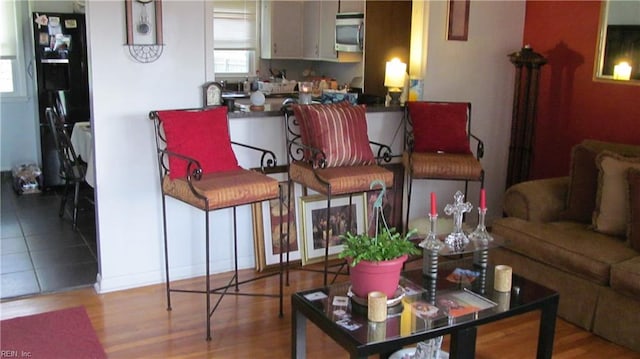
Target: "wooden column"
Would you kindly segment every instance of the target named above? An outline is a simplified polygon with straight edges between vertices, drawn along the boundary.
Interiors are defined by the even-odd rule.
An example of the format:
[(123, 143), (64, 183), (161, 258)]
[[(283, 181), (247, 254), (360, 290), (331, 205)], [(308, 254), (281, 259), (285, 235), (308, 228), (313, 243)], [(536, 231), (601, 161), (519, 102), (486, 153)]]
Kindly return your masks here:
[(547, 61), (543, 56), (535, 52), (527, 45), (519, 51), (509, 55), (510, 60), (516, 67), (515, 89), (512, 116), (512, 120), (507, 179), (506, 183), (507, 188), (512, 185), (529, 179), (535, 124), (540, 69)]

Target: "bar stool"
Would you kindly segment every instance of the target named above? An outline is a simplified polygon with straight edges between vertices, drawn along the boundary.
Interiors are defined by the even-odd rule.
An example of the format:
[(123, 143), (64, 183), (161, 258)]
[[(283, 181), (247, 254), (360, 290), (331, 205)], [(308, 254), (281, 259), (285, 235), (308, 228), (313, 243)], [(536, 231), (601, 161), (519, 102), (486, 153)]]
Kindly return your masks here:
[[(148, 116), (154, 121), (161, 188), (167, 301), (167, 310), (171, 310), (171, 292), (206, 294), (206, 339), (211, 341), (211, 317), (225, 295), (265, 296), (279, 298), (279, 316), (283, 317), (283, 258), (281, 253), (278, 271), (257, 276), (247, 280), (239, 280), (238, 269), (236, 207), (281, 198), (282, 192), (277, 180), (264, 174), (265, 168), (277, 165), (274, 152), (230, 141), (226, 106), (204, 109), (153, 111)], [(167, 196), (204, 211), (205, 239), (206, 281), (204, 290), (190, 290), (173, 288), (170, 281), (169, 244), (167, 233)], [(210, 281), (210, 212), (228, 208), (233, 210), (234, 275), (226, 285), (212, 288)], [(279, 294), (240, 292), (239, 285), (265, 278), (279, 274)], [(249, 170), (241, 168), (238, 164), (232, 145), (240, 146), (262, 152), (260, 170)], [(211, 294), (220, 295), (212, 309)]]
[[(484, 181), (484, 170), (480, 162), (484, 154), (484, 142), (471, 133), (471, 103), (461, 102), (412, 101), (407, 103), (405, 110), (405, 143), (406, 149), (403, 155), (403, 161), (408, 179), (408, 205), (405, 223), (409, 223), (412, 186), (414, 180), (447, 180), (464, 181), (464, 193), (466, 199), (469, 181), (479, 181), (482, 188)], [(470, 139), (477, 141), (476, 156), (470, 151)]]
[[(310, 189), (326, 197), (326, 220), (330, 220), (332, 211), (331, 204), (336, 195), (348, 195), (351, 207), (353, 195), (370, 191), (370, 184), (375, 180), (381, 181), (387, 188), (393, 187), (393, 173), (378, 164), (384, 161), (388, 163), (391, 159), (391, 148), (386, 145), (368, 140), (366, 114), (366, 107), (343, 102), (336, 104), (320, 104), (306, 105), (292, 104), (283, 108), (285, 120), (286, 143), (288, 153), (289, 199), (294, 183), (300, 184), (305, 190)], [(325, 231), (323, 282), (325, 286), (328, 282), (330, 254), (330, 238), (339, 234), (333, 234), (327, 224)], [(378, 150), (375, 157), (370, 146), (375, 146)], [(334, 281), (341, 270), (334, 273)], [(364, 232), (364, 228), (358, 228), (358, 232)]]

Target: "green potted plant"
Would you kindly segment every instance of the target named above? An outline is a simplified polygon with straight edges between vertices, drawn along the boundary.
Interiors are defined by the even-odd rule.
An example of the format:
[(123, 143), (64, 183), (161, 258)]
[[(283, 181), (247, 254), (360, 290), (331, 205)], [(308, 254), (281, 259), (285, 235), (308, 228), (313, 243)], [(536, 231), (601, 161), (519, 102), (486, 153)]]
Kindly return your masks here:
[(344, 241), (344, 249), (339, 254), (339, 258), (346, 258), (351, 267), (350, 272), (352, 291), (355, 295), (361, 298), (366, 298), (371, 291), (380, 291), (386, 294), (388, 298), (392, 298), (397, 289), (403, 264), (411, 254), (419, 254), (420, 252), (414, 243), (409, 240), (417, 231), (416, 229), (410, 231), (404, 236), (397, 232), (395, 228), (381, 230), (376, 236), (371, 236), (365, 233), (355, 235), (349, 232), (341, 236)]

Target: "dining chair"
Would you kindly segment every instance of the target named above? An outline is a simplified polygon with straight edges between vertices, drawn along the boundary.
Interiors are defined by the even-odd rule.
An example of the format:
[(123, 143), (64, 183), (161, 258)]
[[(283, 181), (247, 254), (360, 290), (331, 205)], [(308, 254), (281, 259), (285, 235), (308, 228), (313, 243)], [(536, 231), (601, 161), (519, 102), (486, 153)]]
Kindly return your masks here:
[[(407, 174), (408, 188), (406, 223), (409, 223), (413, 180), (445, 180), (464, 181), (464, 193), (466, 199), (469, 181), (479, 181), (482, 188), (484, 183), (484, 170), (480, 162), (484, 154), (484, 144), (482, 140), (471, 133), (471, 103), (461, 102), (409, 101), (405, 108), (405, 150), (403, 154), (403, 163)], [(470, 145), (472, 138), (476, 143), (476, 154), (472, 153)]]
[(80, 186), (85, 180), (86, 167), (84, 163), (79, 160), (73, 147), (63, 122), (55, 109), (47, 106), (45, 113), (48, 122), (49, 128), (52, 134), (56, 149), (56, 152), (60, 163), (59, 172), (59, 176), (64, 182), (64, 191), (61, 197), (59, 216), (63, 218), (67, 202), (71, 186), (74, 188), (72, 214), (72, 222), (73, 230), (77, 230), (77, 223), (80, 195)]
[[(332, 200), (337, 196), (345, 195), (349, 197), (349, 208), (353, 203), (353, 195), (370, 191), (371, 182), (380, 181), (387, 189), (393, 186), (393, 172), (380, 166), (381, 162), (390, 162), (392, 157), (391, 148), (387, 145), (369, 140), (367, 132), (366, 109), (364, 105), (351, 105), (348, 101), (335, 104), (315, 104), (307, 105), (293, 104), (283, 107), (285, 121), (286, 143), (288, 162), (289, 200), (294, 183), (301, 185), (304, 189), (303, 194), (310, 190), (324, 196), (326, 200), (325, 221), (332, 219)], [(334, 274), (333, 282), (341, 272), (345, 262), (340, 263), (337, 271), (329, 271), (331, 238), (337, 238), (340, 233), (332, 233), (331, 226), (325, 225), (323, 241), (324, 252), (322, 269), (324, 284), (328, 284), (328, 273)], [(365, 232), (367, 228), (356, 228), (359, 233)], [(371, 147), (377, 148), (376, 157)], [(350, 218), (346, 223), (351, 224)], [(346, 227), (353, 232), (353, 228)]]
[[(278, 270), (240, 281), (238, 270), (238, 238), (236, 216), (237, 207), (280, 198), (282, 190), (277, 180), (264, 174), (265, 170), (276, 165), (276, 155), (271, 151), (231, 141), (226, 107), (219, 106), (197, 109), (189, 109), (153, 111), (148, 115), (154, 123), (160, 184), (162, 199), (162, 209), (167, 304), (167, 310), (171, 310), (171, 293), (176, 292), (205, 294), (206, 298), (206, 339), (211, 341), (211, 318), (225, 295), (241, 295), (279, 298), (279, 315), (283, 317), (283, 263), (281, 254)], [(205, 290), (190, 290), (177, 288), (170, 282), (169, 245), (167, 226), (167, 197), (183, 202), (204, 212), (205, 245)], [(213, 288), (210, 279), (211, 271), (210, 267), (211, 251), (217, 248), (211, 244), (210, 213), (219, 210), (232, 208), (234, 266), (233, 275), (227, 284)], [(266, 291), (258, 293), (240, 291), (240, 285), (269, 277), (280, 275), (279, 293), (275, 294)], [(259, 168), (247, 169), (240, 167), (232, 146), (238, 146), (259, 153), (261, 160)], [(212, 308), (211, 295), (219, 295)], [(217, 241), (225, 241), (224, 236), (218, 236)], [(279, 237), (282, 245), (282, 230)]]

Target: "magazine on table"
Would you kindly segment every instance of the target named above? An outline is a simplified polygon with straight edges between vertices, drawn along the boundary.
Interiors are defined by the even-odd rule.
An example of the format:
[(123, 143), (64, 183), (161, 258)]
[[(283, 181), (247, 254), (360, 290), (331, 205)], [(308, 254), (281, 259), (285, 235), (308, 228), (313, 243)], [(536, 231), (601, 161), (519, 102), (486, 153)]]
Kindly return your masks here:
[(460, 317), (497, 306), (498, 304), (467, 289), (460, 289), (439, 293), (436, 297), (436, 305), (441, 311), (454, 318)]

